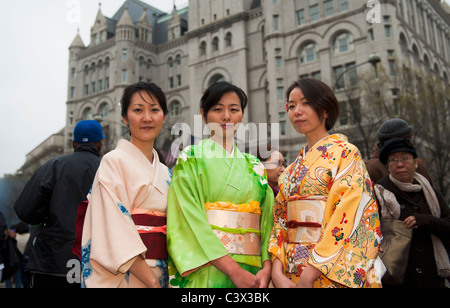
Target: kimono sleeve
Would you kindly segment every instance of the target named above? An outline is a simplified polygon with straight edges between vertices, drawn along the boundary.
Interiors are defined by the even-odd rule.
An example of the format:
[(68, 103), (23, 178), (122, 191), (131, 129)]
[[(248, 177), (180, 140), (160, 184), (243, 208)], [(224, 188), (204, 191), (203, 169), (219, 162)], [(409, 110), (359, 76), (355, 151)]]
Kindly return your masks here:
[(372, 184), (357, 148), (348, 144), (341, 154), (339, 167), (333, 170), (333, 182), (331, 182), (324, 217), (324, 224), (322, 237), (313, 250), (310, 257), (309, 263), (321, 271), (328, 279), (349, 287), (363, 287), (378, 255), (380, 239), (378, 208), (373, 195)]
[(113, 274), (126, 273), (134, 262), (130, 262), (136, 257), (144, 254), (147, 250), (140, 237), (131, 216), (132, 202), (129, 198), (127, 192), (125, 179), (121, 178), (120, 166), (114, 160), (109, 157), (105, 156), (98, 170), (90, 197), (83, 230), (83, 251), (86, 245), (90, 244), (90, 261), (93, 266), (99, 266)]
[[(287, 207), (286, 200), (283, 194), (283, 183), (280, 183), (280, 190), (275, 198), (273, 206), (273, 226), (269, 242), (268, 250), (272, 257), (272, 261), (277, 258), (281, 261), (284, 262), (286, 259), (286, 247), (288, 242), (287, 237), (287, 229), (286, 225), (287, 217)], [(285, 268), (286, 266), (283, 262)]]
[(227, 255), (227, 251), (213, 231), (207, 220), (205, 205), (204, 207), (207, 184), (202, 182), (205, 180), (199, 169), (199, 164), (201, 164), (201, 159), (197, 159), (189, 149), (185, 149), (181, 154), (174, 171), (171, 185), (169, 189), (168, 202), (167, 241), (169, 254), (181, 276), (187, 276), (191, 271), (203, 266), (212, 261)]

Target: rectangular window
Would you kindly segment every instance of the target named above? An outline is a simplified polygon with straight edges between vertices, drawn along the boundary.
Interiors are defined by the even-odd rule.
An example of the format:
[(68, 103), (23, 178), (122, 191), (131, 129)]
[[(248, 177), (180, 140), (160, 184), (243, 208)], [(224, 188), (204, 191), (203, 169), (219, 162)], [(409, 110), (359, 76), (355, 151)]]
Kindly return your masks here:
[(306, 10), (302, 9), (298, 11), (297, 12), (297, 25), (300, 26), (306, 23), (306, 20), (305, 11)]
[(277, 15), (273, 15), (273, 23), (274, 31), (279, 31), (279, 16)]
[(335, 89), (344, 89), (345, 87), (345, 80), (343, 75), (342, 75), (344, 71), (342, 66), (338, 66), (338, 67), (333, 68), (335, 84)]
[(87, 84), (85, 84), (84, 88), (84, 92), (85, 96), (89, 95), (89, 85)]
[(310, 16), (311, 22), (313, 22), (319, 20), (320, 16), (319, 6), (317, 3), (316, 5), (310, 6)]
[(106, 77), (105, 80), (105, 89), (109, 89), (110, 86), (109, 81), (109, 77)]
[(70, 98), (73, 99), (75, 95), (75, 89), (76, 88), (72, 87), (70, 89)]
[(127, 82), (127, 70), (122, 70), (122, 82), (125, 83)]
[(124, 61), (127, 60), (128, 50), (127, 49), (123, 49), (122, 52), (122, 58)]
[(391, 38), (392, 36), (391, 26), (389, 25), (387, 25), (383, 28), (385, 28), (385, 34), (386, 38)]
[(349, 9), (349, 5), (348, 0), (339, 0), (340, 11), (343, 12), (343, 11), (347, 11)]
[(103, 91), (103, 80), (99, 80), (98, 83), (98, 91)]
[(333, 1), (335, 0), (329, 0), (324, 2), (325, 12), (325, 16), (330, 16), (334, 14), (334, 5)]

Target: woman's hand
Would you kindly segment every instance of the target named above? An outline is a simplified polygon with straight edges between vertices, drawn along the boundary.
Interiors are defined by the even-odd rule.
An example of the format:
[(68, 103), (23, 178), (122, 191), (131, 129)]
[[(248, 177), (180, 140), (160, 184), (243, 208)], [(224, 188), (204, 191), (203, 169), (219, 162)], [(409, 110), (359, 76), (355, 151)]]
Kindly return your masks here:
[(262, 269), (256, 274), (256, 276), (260, 281), (259, 288), (267, 288), (269, 284), (271, 276), (272, 266), (272, 264), (270, 260), (265, 260), (267, 261), (264, 261)]
[(416, 229), (418, 228), (416, 219), (414, 215), (407, 217), (403, 222), (406, 228), (410, 229), (414, 228)]
[(227, 256), (222, 257), (211, 262), (214, 266), (228, 276), (232, 281), (234, 285), (238, 288), (258, 288), (260, 285), (260, 279), (256, 276), (245, 270), (240, 267), (237, 262), (232, 259), (229, 255), (225, 255)]
[(299, 281), (297, 285), (297, 288), (313, 288), (314, 283), (322, 274), (321, 272), (314, 267), (309, 264), (304, 268), (304, 269), (300, 277)]
[(296, 286), (297, 285), (284, 275), (283, 265), (281, 261), (279, 259), (275, 259), (272, 265), (272, 279), (273, 283), (276, 288), (295, 288)]

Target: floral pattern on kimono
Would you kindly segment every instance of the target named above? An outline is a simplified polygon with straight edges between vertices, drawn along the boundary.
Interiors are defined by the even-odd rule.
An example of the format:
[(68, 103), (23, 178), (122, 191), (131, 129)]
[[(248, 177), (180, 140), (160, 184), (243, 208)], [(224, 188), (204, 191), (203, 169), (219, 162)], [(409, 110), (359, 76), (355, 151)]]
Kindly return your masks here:
[[(319, 142), (306, 152), (304, 147), (294, 163), (289, 166), (279, 178), (280, 191), (276, 198), (273, 210), (274, 224), (269, 245), (269, 250), (273, 259), (277, 258), (282, 261), (286, 276), (297, 283), (305, 267), (308, 263), (323, 273), (315, 283), (314, 287), (381, 287), (380, 271), (378, 269), (378, 257), (381, 237), (378, 207), (374, 197), (372, 184), (358, 149), (347, 141), (344, 135), (331, 135)], [(292, 243), (288, 242), (287, 213), (287, 206), (289, 201), (295, 199), (304, 199), (321, 197), (326, 200), (320, 238), (317, 242), (303, 243)]]
[(146, 213), (151, 216), (166, 217), (167, 207), (167, 196), (172, 175), (169, 169), (159, 161), (158, 154), (154, 151), (155, 162), (153, 166), (141, 151), (131, 143), (125, 140), (120, 140), (115, 150), (104, 156), (96, 175), (91, 192), (88, 196), (89, 202), (84, 223), (82, 241), (82, 287), (109, 287), (113, 288), (144, 287), (144, 284), (128, 271), (137, 257), (142, 257), (158, 278), (162, 287), (168, 287), (168, 260), (158, 259), (146, 259), (147, 248), (142, 239), (132, 217), (134, 213)]

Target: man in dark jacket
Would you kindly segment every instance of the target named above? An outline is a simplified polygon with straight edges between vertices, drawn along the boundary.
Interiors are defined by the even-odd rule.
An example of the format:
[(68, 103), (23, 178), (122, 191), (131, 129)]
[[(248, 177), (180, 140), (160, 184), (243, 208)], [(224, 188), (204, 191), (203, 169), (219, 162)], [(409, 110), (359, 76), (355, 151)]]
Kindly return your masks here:
[(40, 167), (28, 182), (19, 196), (14, 206), (15, 211), (21, 220), (32, 225), (43, 225), (34, 244), (26, 269), (31, 275), (30, 286), (35, 288), (44, 287), (54, 288), (69, 287), (80, 287), (79, 284), (70, 283), (66, 277), (70, 269), (67, 264), (69, 260), (77, 260), (76, 256), (72, 254), (72, 249), (75, 239), (75, 222), (79, 203), (85, 200), (91, 188), (97, 170), (100, 163), (100, 156), (102, 141), (104, 137), (100, 123), (93, 120), (86, 120), (78, 123), (74, 130), (74, 139), (73, 143), (74, 153), (61, 156), (50, 160)]

